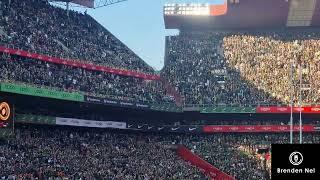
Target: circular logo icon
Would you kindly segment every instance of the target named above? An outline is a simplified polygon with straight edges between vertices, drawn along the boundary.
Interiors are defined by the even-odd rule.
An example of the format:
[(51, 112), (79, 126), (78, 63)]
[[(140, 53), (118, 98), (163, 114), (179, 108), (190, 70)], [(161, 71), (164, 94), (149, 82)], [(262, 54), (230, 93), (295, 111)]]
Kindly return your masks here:
[(11, 111), (10, 113), (10, 107), (8, 103), (4, 102), (3, 102), (1, 103), (0, 104), (0, 119), (1, 121), (5, 121), (9, 119)]
[(297, 166), (295, 165), (300, 165), (303, 161), (303, 156), (300, 152), (294, 151), (296, 152), (292, 152), (289, 157), (289, 160), (291, 164)]

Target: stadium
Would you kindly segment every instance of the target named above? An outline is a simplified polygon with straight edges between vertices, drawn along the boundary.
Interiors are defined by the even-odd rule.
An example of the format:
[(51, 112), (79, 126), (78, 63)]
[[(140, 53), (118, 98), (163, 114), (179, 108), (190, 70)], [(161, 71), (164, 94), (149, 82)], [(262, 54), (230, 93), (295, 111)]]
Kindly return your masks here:
[[(47, 0), (0, 0), (0, 179), (62, 179), (151, 180), (177, 179), (182, 180), (206, 179), (215, 180), (267, 180), (273, 178), (273, 168), (275, 149), (270, 147), (274, 144), (319, 145), (320, 115), (320, 0), (223, 0), (221, 4), (201, 3), (165, 3), (161, 8), (165, 29), (179, 29), (179, 34), (165, 36), (163, 68), (157, 71), (93, 17), (86, 13), (70, 10), (69, 5), (76, 4), (84, 8), (99, 8), (118, 3), (125, 4), (127, 0), (61, 0), (66, 7), (57, 6)], [(296, 154), (293, 161), (286, 155), (294, 166), (301, 164)], [(304, 154), (305, 164), (309, 157)]]

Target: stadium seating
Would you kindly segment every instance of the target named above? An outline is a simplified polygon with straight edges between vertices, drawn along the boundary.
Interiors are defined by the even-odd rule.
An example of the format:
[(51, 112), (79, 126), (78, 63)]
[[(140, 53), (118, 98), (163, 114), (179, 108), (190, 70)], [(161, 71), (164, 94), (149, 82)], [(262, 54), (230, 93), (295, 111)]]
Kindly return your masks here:
[[(91, 64), (135, 71), (150, 74), (154, 74), (154, 70), (149, 66), (109, 32), (88, 15), (71, 11), (68, 13), (64, 10), (60, 8), (52, 6), (44, 1), (40, 0), (28, 0), (22, 2), (14, 0), (10, 1), (5, 1), (0, 4), (0, 11), (2, 15), (0, 18), (0, 35), (1, 33), (0, 45), (16, 49), (20, 49), (45, 55), (81, 61)], [(43, 86), (71, 91), (81, 91), (87, 94), (135, 102), (146, 102), (160, 104), (169, 102), (173, 104), (174, 100), (167, 91), (168, 85), (164, 86), (161, 81), (151, 81), (135, 78), (104, 73), (96, 71), (92, 71), (50, 63), (38, 62), (34, 60), (16, 56), (11, 56), (3, 52), (0, 59), (1, 67), (0, 77), (4, 80), (19, 83), (25, 83), (33, 85)]]
[[(230, 134), (226, 135), (220, 134), (216, 134), (211, 136), (201, 137), (201, 140), (196, 138), (188, 138), (185, 144), (196, 153), (203, 157), (206, 160), (223, 171), (233, 176), (237, 179), (269, 179), (268, 173), (266, 173), (270, 171), (270, 164), (269, 165), (269, 169), (265, 163), (271, 163), (262, 161), (267, 160), (253, 155), (256, 154), (256, 150), (260, 147), (265, 147), (270, 148), (271, 143), (278, 144), (287, 143), (289, 139), (289, 134)], [(319, 143), (320, 138), (312, 134), (305, 135), (304, 134), (304, 138), (305, 143)], [(294, 143), (298, 143), (297, 135), (294, 139)]]
[[(6, 140), (0, 142), (0, 169), (1, 167), (0, 177), (15, 179), (38, 177), (39, 179), (51, 177), (56, 177), (72, 179), (155, 179), (159, 178), (170, 179), (205, 179), (204, 175), (194, 167), (189, 165), (178, 157), (176, 153), (176, 145), (180, 144), (184, 145), (221, 170), (233, 176), (237, 179), (268, 179), (267, 169), (259, 159), (253, 155), (261, 142), (268, 146), (272, 143), (283, 143), (288, 141), (288, 134), (219, 134), (203, 136), (199, 135), (166, 135), (138, 134), (131, 132), (108, 131), (96, 129), (87, 129), (60, 127), (17, 126), (16, 131), (16, 138)], [(319, 143), (319, 137), (312, 135), (304, 135), (304, 141), (307, 143)]]
[(40, 61), (17, 56), (9, 56), (4, 54), (0, 60), (0, 78), (3, 81), (8, 81), (18, 83), (23, 83), (45, 87), (58, 88), (64, 90), (76, 92), (81, 92), (98, 97), (105, 97), (116, 100), (122, 100), (132, 102), (140, 102), (155, 103), (159, 104), (167, 102), (168, 103), (173, 103), (173, 99), (166, 95), (166, 92), (160, 81), (150, 81), (132, 77), (122, 76), (97, 71), (93, 71), (62, 65), (44, 62)]
[(17, 129), (17, 136), (14, 140), (5, 141), (0, 143), (0, 169), (0, 178), (11, 179), (31, 179), (35, 178), (42, 179), (54, 178), (83, 179), (132, 180), (139, 179), (178, 179), (182, 180), (205, 179), (204, 175), (196, 168), (189, 165), (175, 154), (175, 147), (163, 138), (156, 136), (147, 137), (144, 135), (120, 133), (112, 133), (104, 131), (99, 131), (95, 129), (85, 130), (70, 128), (60, 128), (56, 127), (52, 128), (23, 127)]
[[(319, 104), (319, 81), (318, 77), (319, 67), (317, 63), (319, 59), (319, 33), (306, 32), (302, 31), (260, 32), (249, 32), (241, 33), (231, 32), (227, 33), (215, 32), (189, 32), (182, 31), (179, 36), (167, 37), (167, 43), (166, 66), (161, 74), (167, 77), (174, 86), (176, 86), (185, 97), (186, 104), (218, 105), (218, 104), (242, 106), (265, 104), (287, 104), (291, 101), (289, 97), (290, 91), (290, 74), (291, 60), (296, 60), (294, 75), (296, 87), (298, 82), (298, 63), (302, 62), (303, 76), (303, 104)], [(295, 88), (294, 103), (297, 104), (298, 100), (298, 88)]]
[(131, 70), (148, 73), (154, 73), (153, 69), (149, 66), (114, 36), (88, 15), (72, 11), (68, 12), (63, 9), (49, 5), (46, 1), (38, 0), (27, 0), (23, 1), (15, 0), (7, 0), (1, 1), (0, 8), (1, 15), (0, 18), (0, 45), (4, 45), (12, 48), (25, 50), (41, 54), (70, 59), (75, 59), (105, 66)]

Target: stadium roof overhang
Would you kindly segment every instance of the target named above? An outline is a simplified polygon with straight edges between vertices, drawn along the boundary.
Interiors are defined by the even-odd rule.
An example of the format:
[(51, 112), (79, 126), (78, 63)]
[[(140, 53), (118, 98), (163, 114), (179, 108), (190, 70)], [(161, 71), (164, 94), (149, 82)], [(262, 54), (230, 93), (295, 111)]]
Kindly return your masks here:
[[(260, 28), (273, 28), (296, 27), (316, 27), (320, 26), (320, 0), (231, 0), (226, 3), (227, 7), (226, 13), (224, 14), (213, 15), (214, 13), (208, 16), (201, 16), (174, 14), (170, 14), (164, 12), (165, 29), (206, 29), (210, 30), (221, 29), (237, 29)], [(237, 1), (237, 3), (231, 3)]]

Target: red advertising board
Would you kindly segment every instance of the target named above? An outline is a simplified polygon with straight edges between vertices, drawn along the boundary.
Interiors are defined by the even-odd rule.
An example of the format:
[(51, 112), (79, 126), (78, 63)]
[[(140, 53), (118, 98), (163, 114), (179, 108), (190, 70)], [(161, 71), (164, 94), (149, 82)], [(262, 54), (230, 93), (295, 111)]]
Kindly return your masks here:
[(120, 69), (112, 68), (104, 66), (96, 65), (88, 63), (85, 63), (85, 61), (74, 60), (68, 59), (64, 59), (53, 57), (48, 56), (34, 53), (31, 53), (26, 51), (13, 49), (4, 47), (0, 47), (0, 52), (3, 52), (20, 56), (25, 57), (36, 59), (42, 61), (58, 64), (61, 64), (90, 70), (101, 71), (125, 76), (129, 76), (150, 80), (160, 80), (160, 76), (147, 74), (134, 71)]
[[(216, 125), (209, 125), (203, 127), (203, 132), (208, 133), (224, 133), (237, 132), (242, 133), (244, 132), (249, 133), (272, 132), (280, 132), (278, 133), (285, 132), (289, 132), (290, 130), (290, 126), (288, 125), (241, 125), (224, 125), (226, 126), (220, 125), (222, 126)], [(305, 132), (314, 132), (315, 130), (314, 126), (312, 125), (305, 125), (302, 128), (304, 133)], [(296, 124), (293, 128), (294, 131), (297, 132), (299, 131), (299, 126), (297, 125)]]
[[(267, 107), (262, 106), (258, 106), (256, 110), (257, 113), (290, 113), (291, 111), (291, 107), (288, 106), (286, 107), (271, 106)], [(306, 106), (301, 108), (302, 113), (320, 113), (320, 106), (316, 106), (310, 107), (312, 106)], [(300, 108), (298, 107), (293, 107), (293, 111), (294, 113), (298, 113), (300, 112)]]

